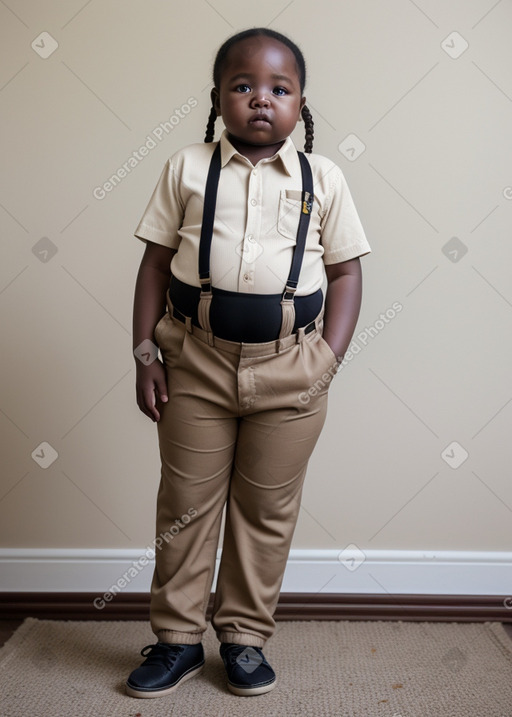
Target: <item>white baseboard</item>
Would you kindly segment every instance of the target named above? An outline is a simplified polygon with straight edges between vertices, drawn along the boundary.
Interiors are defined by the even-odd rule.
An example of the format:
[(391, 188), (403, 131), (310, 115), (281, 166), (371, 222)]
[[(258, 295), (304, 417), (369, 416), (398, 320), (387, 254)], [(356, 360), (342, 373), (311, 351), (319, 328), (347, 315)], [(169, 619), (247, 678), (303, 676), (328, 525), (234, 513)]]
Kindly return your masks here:
[[(341, 593), (467, 595), (512, 595), (512, 552), (420, 551), (390, 551), (368, 550), (363, 553), (355, 546), (350, 546), (341, 552), (334, 550), (291, 550), (282, 587), (283, 593)], [(115, 585), (114, 592), (149, 592), (155, 557), (147, 547), (139, 550), (127, 549), (0, 549), (0, 591), (29, 592), (82, 592), (103, 594)]]

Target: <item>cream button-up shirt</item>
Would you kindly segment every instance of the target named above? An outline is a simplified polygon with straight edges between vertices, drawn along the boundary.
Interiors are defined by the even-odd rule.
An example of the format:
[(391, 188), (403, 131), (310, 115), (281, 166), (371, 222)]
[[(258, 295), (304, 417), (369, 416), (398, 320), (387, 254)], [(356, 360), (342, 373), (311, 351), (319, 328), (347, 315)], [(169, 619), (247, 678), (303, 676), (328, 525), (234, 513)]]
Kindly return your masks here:
[[(271, 157), (260, 160), (255, 166), (234, 148), (225, 129), (220, 139), (221, 153), (221, 166), (211, 250), (210, 267), (213, 286), (223, 290), (263, 294), (276, 294), (283, 291), (289, 274), (299, 221), (302, 184), (300, 164), (292, 138), (287, 138), (279, 151)], [(167, 161), (135, 233), (139, 239), (153, 242), (178, 250), (171, 262), (171, 273), (185, 283), (199, 287), (198, 256), (205, 186), (210, 162), (216, 143), (191, 144), (178, 151)], [(324, 275), (323, 264), (334, 264), (364, 255), (371, 251), (344, 176), (340, 168), (328, 158), (313, 153), (307, 155), (313, 174), (314, 200), (303, 261), (296, 296), (303, 296), (313, 293), (322, 286)]]

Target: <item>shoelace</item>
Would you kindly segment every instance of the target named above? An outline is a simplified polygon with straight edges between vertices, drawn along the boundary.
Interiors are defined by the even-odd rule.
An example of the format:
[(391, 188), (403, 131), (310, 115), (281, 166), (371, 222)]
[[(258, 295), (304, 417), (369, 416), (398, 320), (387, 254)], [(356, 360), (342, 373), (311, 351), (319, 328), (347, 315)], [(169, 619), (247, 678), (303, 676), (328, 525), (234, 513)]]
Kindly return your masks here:
[(155, 643), (157, 644), (145, 646), (141, 651), (141, 655), (146, 658), (144, 665), (159, 665), (163, 664), (168, 668), (172, 668), (177, 659), (182, 653), (184, 651), (184, 647), (179, 645), (169, 645), (162, 643)]

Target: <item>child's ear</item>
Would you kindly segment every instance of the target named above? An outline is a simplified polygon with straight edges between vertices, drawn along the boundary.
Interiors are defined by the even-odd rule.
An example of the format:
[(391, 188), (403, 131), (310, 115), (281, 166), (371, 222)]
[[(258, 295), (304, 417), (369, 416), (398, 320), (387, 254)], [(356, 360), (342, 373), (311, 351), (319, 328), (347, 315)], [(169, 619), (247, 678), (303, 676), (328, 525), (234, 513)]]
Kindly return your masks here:
[(302, 97), (300, 102), (299, 115), (299, 122), (302, 118), (301, 114), (302, 112), (302, 110), (306, 103), (306, 97)]
[(210, 94), (212, 105), (215, 109), (217, 113), (217, 116), (221, 116), (220, 100), (218, 88), (213, 88)]

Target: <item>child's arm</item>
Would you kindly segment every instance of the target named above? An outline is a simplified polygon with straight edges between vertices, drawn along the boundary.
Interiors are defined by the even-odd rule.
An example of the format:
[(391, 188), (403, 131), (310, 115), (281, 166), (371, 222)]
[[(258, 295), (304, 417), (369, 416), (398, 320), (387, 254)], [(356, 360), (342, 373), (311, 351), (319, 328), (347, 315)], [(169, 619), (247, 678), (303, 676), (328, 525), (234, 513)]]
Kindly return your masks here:
[[(133, 348), (138, 347), (146, 338), (154, 342), (154, 330), (156, 325), (165, 312), (166, 304), (165, 297), (169, 284), (171, 274), (170, 267), (171, 260), (176, 250), (148, 241), (141, 262), (136, 282), (134, 301), (133, 322)], [(141, 411), (154, 421), (159, 421), (161, 415), (155, 406), (157, 396), (164, 402), (168, 401), (167, 393), (165, 368), (158, 358), (150, 364), (146, 365), (136, 358), (136, 387), (137, 403)]]
[(328, 283), (325, 304), (324, 324), (323, 337), (332, 349), (339, 361), (341, 361), (350, 344), (358, 318), (361, 304), (362, 290), (362, 275), (359, 257), (347, 261), (325, 266)]

